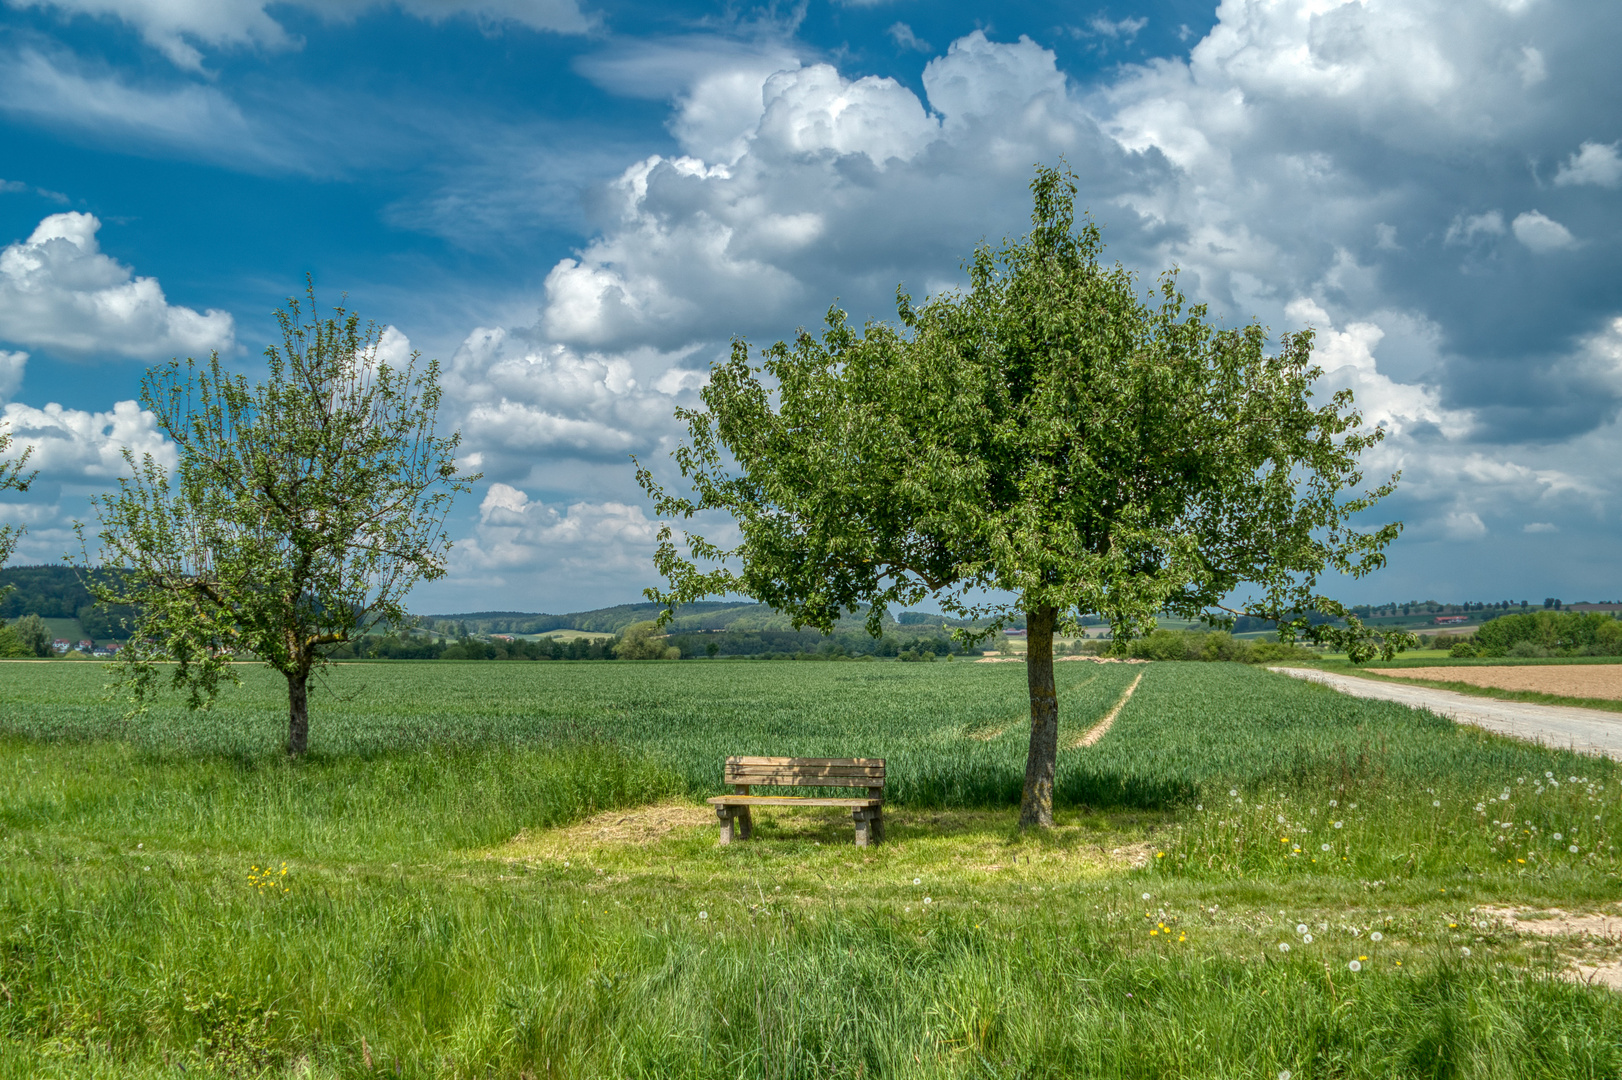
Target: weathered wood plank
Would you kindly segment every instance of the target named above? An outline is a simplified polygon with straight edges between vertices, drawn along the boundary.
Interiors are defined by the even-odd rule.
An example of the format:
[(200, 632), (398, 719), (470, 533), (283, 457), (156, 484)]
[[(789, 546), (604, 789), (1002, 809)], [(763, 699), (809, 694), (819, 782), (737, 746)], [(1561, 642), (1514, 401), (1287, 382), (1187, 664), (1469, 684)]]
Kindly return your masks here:
[(719, 808), (730, 807), (743, 807), (757, 805), (804, 806), (874, 807), (882, 806), (882, 799), (859, 798), (742, 795), (724, 795), (707, 799), (708, 803)]
[(779, 772), (813, 772), (841, 777), (882, 777), (884, 773), (884, 765), (740, 765), (727, 762), (727, 772), (756, 772), (763, 775), (781, 774)]
[(807, 758), (752, 756), (731, 756), (726, 759), (726, 764), (769, 765), (800, 764), (809, 765), (851, 765), (884, 767), (885, 759), (854, 758)]
[(876, 786), (874, 779), (869, 777), (790, 776), (782, 777), (763, 777), (752, 775), (729, 774), (725, 779), (725, 783), (732, 786), (756, 785), (760, 786), (837, 787), (868, 788)]

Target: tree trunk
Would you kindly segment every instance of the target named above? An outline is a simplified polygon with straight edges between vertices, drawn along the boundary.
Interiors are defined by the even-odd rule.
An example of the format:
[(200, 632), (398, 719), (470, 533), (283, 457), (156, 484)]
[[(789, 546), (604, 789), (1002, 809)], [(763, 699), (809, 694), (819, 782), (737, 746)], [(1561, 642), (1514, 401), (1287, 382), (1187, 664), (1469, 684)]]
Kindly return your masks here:
[(308, 717), (307, 694), (308, 671), (287, 674), (289, 693), (289, 730), (287, 748), (288, 756), (297, 757), (302, 755), (307, 751), (308, 741)]
[(1053, 663), (1053, 634), (1057, 613), (1056, 607), (1045, 605), (1027, 611), (1027, 668), (1032, 728), (1021, 806), (1020, 826), (1053, 826), (1053, 790), (1058, 744), (1058, 714)]

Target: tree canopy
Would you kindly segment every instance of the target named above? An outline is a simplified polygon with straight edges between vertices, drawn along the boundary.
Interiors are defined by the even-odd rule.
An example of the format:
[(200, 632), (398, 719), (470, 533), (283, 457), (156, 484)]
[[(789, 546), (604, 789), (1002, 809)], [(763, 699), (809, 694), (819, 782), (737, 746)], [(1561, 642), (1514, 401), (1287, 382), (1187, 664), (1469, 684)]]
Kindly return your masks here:
[[(819, 337), (802, 331), (752, 357), (746, 341), (713, 368), (699, 408), (678, 410), (689, 436), (673, 455), (692, 492), (669, 491), (641, 466), (637, 475), (664, 519), (655, 562), (669, 584), (647, 594), (669, 608), (710, 595), (742, 592), (826, 632), (842, 612), (865, 610), (875, 627), (887, 609), (932, 597), (954, 615), (1000, 621), (1025, 614), (1033, 729), (1021, 821), (1050, 824), (1058, 721), (1052, 669), (1052, 634), (1091, 614), (1107, 620), (1120, 640), (1146, 632), (1162, 612), (1226, 625), (1238, 613), (1280, 620), (1282, 637), (1336, 642), (1361, 659), (1406, 643), (1400, 635), (1377, 636), (1318, 587), (1325, 573), (1361, 576), (1380, 566), (1399, 524), (1360, 531), (1350, 521), (1394, 489), (1396, 475), (1365, 491), (1358, 460), (1384, 433), (1364, 425), (1347, 390), (1315, 404), (1311, 330), (1282, 336), (1273, 352), (1260, 325), (1214, 326), (1204, 305), (1188, 305), (1169, 271), (1145, 299), (1134, 273), (1101, 263), (1102, 236), (1091, 220), (1075, 221), (1073, 179), (1061, 169), (1038, 169), (1030, 234), (972, 254), (967, 291), (948, 291), (919, 305), (898, 289), (898, 325), (871, 322), (858, 332), (835, 307)], [(742, 538), (729, 548), (671, 525), (718, 511), (732, 517)], [(1311, 610), (1341, 621), (1309, 624)], [(1245, 585), (1249, 599), (1229, 601)]]
[(138, 702), (158, 687), (160, 661), (173, 661), (167, 679), (195, 708), (211, 702), (234, 657), (250, 654), (285, 675), (289, 688), (289, 753), (302, 754), (308, 742), (307, 683), (332, 649), (383, 623), (404, 622), (403, 598), (416, 581), (442, 577), (451, 542), (442, 526), (454, 495), (478, 477), (459, 475), (453, 458), (460, 436), (437, 434), (438, 361), (391, 366), (378, 353), (383, 330), (340, 307), (322, 319), (310, 289), (307, 312), (296, 297), (277, 313), (283, 344), (267, 348), (268, 377), (255, 385), (225, 370), (216, 353), (204, 364), (189, 359), (149, 371), (141, 397), (179, 456), (172, 472), (151, 455), (125, 454), (133, 475), (97, 501), (102, 558), (119, 572), (87, 581), (103, 603), (135, 605), (138, 614), (130, 644), (119, 654), (125, 680)]

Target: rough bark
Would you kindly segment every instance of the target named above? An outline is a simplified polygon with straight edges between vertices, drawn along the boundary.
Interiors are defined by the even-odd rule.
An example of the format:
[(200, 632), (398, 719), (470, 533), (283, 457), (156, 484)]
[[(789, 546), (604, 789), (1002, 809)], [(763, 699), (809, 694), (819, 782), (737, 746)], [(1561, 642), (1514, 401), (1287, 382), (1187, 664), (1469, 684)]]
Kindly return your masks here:
[(308, 671), (287, 673), (289, 693), (289, 730), (287, 748), (288, 754), (293, 757), (301, 756), (306, 752), (308, 744), (308, 710), (307, 695)]
[(1058, 611), (1053, 606), (1041, 606), (1027, 612), (1027, 669), (1032, 726), (1021, 806), (1020, 826), (1053, 826), (1053, 790), (1058, 744), (1058, 714), (1053, 662), (1053, 633)]

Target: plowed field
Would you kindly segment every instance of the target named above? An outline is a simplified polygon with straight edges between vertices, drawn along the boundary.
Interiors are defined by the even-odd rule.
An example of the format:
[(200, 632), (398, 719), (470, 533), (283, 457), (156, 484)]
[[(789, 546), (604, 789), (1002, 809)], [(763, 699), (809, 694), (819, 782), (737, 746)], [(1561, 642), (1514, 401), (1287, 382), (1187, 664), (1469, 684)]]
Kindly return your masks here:
[(1471, 685), (1515, 691), (1528, 691), (1568, 697), (1622, 700), (1622, 664), (1540, 665), (1489, 667), (1484, 666), (1456, 667), (1443, 666), (1396, 669), (1380, 669), (1380, 674), (1391, 677), (1467, 683)]

